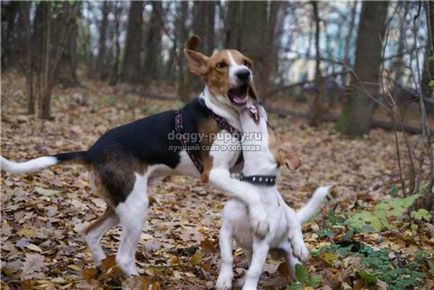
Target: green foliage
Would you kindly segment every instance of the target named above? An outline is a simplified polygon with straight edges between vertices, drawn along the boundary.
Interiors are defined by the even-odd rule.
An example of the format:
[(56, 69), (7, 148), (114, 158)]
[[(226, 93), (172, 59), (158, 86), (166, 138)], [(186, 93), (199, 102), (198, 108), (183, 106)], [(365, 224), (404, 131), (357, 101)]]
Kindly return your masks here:
[(430, 80), (429, 85), (430, 87), (434, 87), (434, 79), (432, 80)]
[(369, 286), (373, 285), (377, 282), (377, 278), (372, 274), (365, 271), (359, 271), (355, 273), (364, 281), (364, 285)]
[(315, 232), (320, 238), (324, 237), (333, 238), (334, 234), (332, 228), (334, 226), (344, 226), (345, 224), (345, 219), (344, 217), (340, 215), (336, 215), (334, 209), (329, 209), (326, 217), (325, 224), (319, 229)]
[(336, 252), (338, 255), (338, 259), (344, 259), (350, 257), (358, 258), (360, 262), (361, 268), (356, 270), (356, 276), (362, 280), (367, 288), (374, 285), (380, 280), (387, 283), (390, 290), (402, 290), (418, 286), (425, 275), (420, 271), (421, 265), (430, 257), (427, 253), (420, 251), (416, 252), (414, 261), (403, 261), (397, 262), (395, 257), (389, 250), (385, 249), (376, 250), (369, 246), (365, 245), (358, 248), (353, 245), (347, 246), (342, 246), (335, 244), (323, 247), (311, 253), (314, 257), (321, 257), (325, 253), (329, 253)]
[(430, 221), (432, 217), (430, 213), (430, 212), (425, 209), (418, 209), (420, 210), (412, 211), (410, 215), (410, 216), (417, 220), (421, 220)]
[(391, 195), (393, 197), (397, 197), (399, 191), (397, 186), (395, 185), (393, 185), (389, 193), (389, 195)]
[(303, 289), (305, 286), (314, 288), (318, 287), (321, 283), (321, 276), (317, 275), (313, 275), (311, 276), (308, 271), (303, 265), (299, 264), (297, 264), (295, 268), (295, 270), (296, 282), (291, 284), (287, 288), (287, 290), (294, 290)]
[[(373, 212), (364, 210), (357, 212), (347, 220), (347, 224), (352, 228), (360, 232), (365, 232), (369, 231), (380, 232), (384, 229), (388, 229), (391, 228), (391, 224), (389, 223), (389, 219), (393, 217), (399, 217), (404, 215), (408, 208), (412, 206), (414, 203), (420, 196), (419, 194), (417, 194), (402, 198), (396, 197), (386, 201), (380, 203), (376, 205)], [(426, 217), (426, 212), (418, 212), (414, 214), (421, 219)]]
[(361, 264), (372, 270), (375, 276), (389, 285), (389, 289), (405, 289), (411, 286), (417, 286), (424, 276), (422, 272), (418, 271), (421, 263), (421, 259), (401, 265), (395, 265), (394, 261), (389, 258), (390, 252), (384, 249), (378, 251), (374, 251), (369, 247), (365, 247), (364, 250), (367, 256), (361, 259)]

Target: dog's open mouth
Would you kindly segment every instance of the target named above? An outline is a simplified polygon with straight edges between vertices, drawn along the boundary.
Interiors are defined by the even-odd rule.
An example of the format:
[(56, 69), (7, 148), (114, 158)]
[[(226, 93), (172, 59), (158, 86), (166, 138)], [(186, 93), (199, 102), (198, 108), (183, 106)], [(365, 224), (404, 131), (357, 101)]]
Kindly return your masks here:
[(227, 95), (228, 93), (228, 98), (229, 98), (231, 102), (239, 106), (244, 105), (247, 103), (247, 97), (248, 87), (247, 83), (236, 88), (229, 89)]

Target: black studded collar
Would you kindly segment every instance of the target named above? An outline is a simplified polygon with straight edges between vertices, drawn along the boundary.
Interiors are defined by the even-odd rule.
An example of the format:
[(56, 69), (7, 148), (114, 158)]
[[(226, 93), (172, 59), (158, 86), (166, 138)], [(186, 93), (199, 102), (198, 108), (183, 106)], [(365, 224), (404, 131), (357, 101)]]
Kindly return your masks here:
[(275, 175), (255, 175), (245, 176), (241, 173), (234, 173), (230, 176), (237, 179), (241, 181), (245, 181), (252, 184), (258, 185), (269, 186), (273, 186), (276, 184), (277, 176)]

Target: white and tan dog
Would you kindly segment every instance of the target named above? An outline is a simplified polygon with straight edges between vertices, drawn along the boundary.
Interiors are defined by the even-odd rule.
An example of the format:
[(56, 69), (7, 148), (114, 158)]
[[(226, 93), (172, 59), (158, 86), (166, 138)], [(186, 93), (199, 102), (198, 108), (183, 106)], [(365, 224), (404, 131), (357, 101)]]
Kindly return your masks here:
[(252, 232), (249, 222), (249, 211), (245, 204), (236, 199), (229, 200), (224, 207), (222, 215), (222, 224), (219, 241), (222, 261), (221, 268), (216, 287), (218, 289), (230, 289), (232, 285), (233, 273), (232, 243), (234, 239), (243, 249), (250, 261), (250, 265), (246, 274), (243, 289), (256, 289), (269, 250), (283, 250), (293, 276), (296, 264), (307, 260), (309, 252), (304, 243), (301, 228), (301, 224), (309, 219), (316, 211), (330, 190), (330, 186), (318, 188), (307, 205), (297, 212), (286, 205), (275, 185), (275, 180), (279, 165), (285, 162), (288, 167), (296, 168), (300, 164), (298, 159), (294, 156), (288, 156), (288, 152), (284, 152), (279, 149), (275, 150), (276, 143), (272, 131), (267, 129), (267, 117), (264, 109), (258, 104), (253, 104), (240, 111), (240, 118), (243, 134), (243, 145), (244, 165), (241, 180), (250, 180), (261, 197), (261, 202), (265, 209), (270, 229), (267, 235), (263, 238), (259, 238)]

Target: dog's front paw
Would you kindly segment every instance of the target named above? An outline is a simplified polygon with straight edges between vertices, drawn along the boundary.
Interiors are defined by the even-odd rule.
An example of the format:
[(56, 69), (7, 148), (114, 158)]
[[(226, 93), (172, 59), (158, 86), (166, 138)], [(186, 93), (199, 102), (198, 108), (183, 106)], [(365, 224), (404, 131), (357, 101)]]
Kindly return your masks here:
[(251, 208), (250, 209), (250, 224), (254, 234), (261, 238), (265, 237), (267, 234), (269, 230), (269, 224), (267, 218), (266, 213), (262, 206), (257, 205)]
[(292, 247), (293, 255), (298, 258), (301, 262), (307, 262), (307, 261), (309, 257), (309, 251), (304, 242), (303, 239), (298, 239), (296, 238), (292, 240)]

